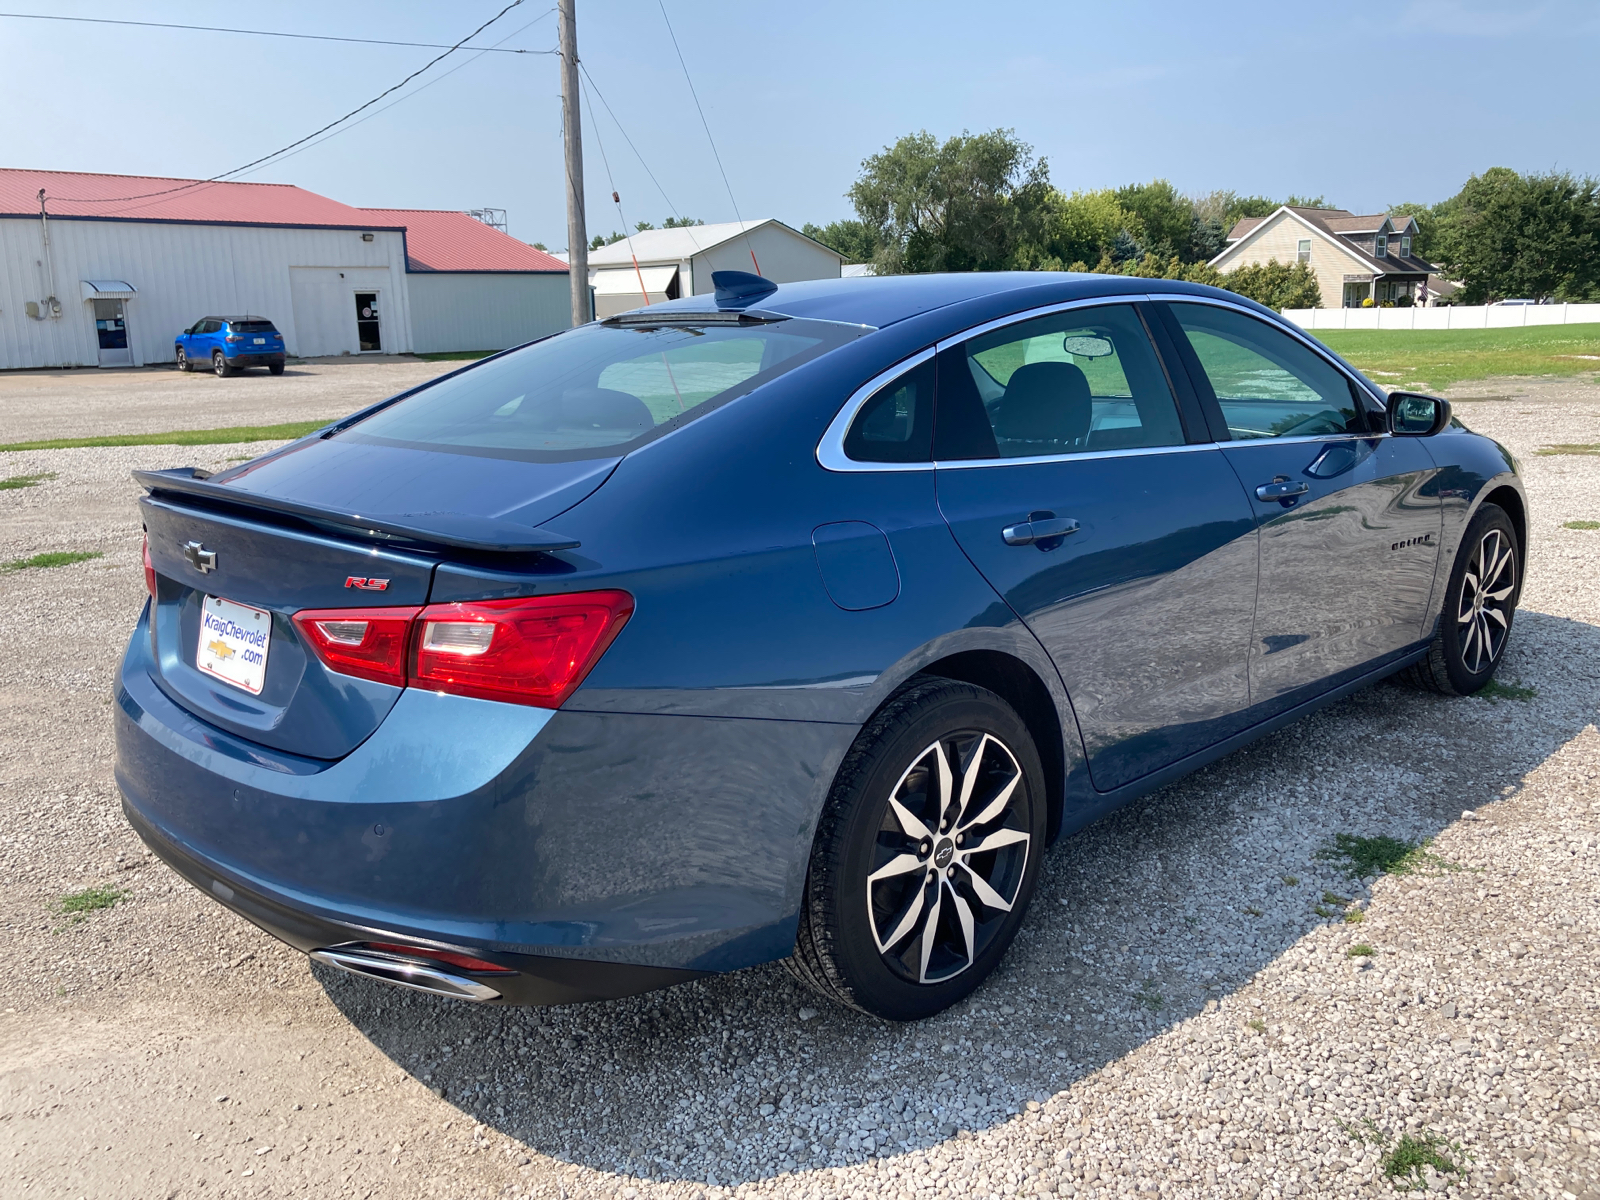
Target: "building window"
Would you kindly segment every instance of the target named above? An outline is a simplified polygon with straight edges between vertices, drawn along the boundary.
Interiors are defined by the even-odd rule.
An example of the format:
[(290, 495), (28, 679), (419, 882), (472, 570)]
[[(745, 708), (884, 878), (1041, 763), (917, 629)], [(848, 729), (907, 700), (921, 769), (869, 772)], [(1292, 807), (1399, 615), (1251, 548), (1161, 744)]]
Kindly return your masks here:
[(1299, 239), (1297, 249), (1297, 255), (1299, 263), (1309, 263), (1311, 256), (1311, 239)]
[(1402, 236), (1401, 241), (1400, 256), (1408, 259), (1411, 255), (1411, 243), (1412, 239), (1408, 236)]
[(1376, 258), (1383, 259), (1387, 257), (1387, 236), (1379, 234), (1375, 240), (1375, 249), (1374, 253)]

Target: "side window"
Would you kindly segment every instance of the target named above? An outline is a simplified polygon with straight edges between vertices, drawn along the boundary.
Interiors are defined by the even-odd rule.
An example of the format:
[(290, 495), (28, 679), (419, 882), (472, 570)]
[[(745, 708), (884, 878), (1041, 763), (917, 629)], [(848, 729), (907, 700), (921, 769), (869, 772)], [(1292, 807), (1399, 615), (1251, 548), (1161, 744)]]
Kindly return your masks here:
[(199, 332), (203, 334), (211, 334), (220, 332), (221, 328), (221, 320), (207, 319), (204, 323)]
[(935, 370), (934, 360), (930, 358), (881, 387), (861, 407), (845, 436), (844, 449), (847, 457), (854, 461), (889, 463), (926, 462), (931, 459)]
[(1331, 364), (1287, 334), (1255, 318), (1233, 310), (1208, 305), (1173, 303), (1171, 307), (1214, 392), (1231, 440), (1366, 433), (1369, 427), (1351, 382)]
[(1018, 323), (972, 339), (941, 354), (936, 459), (943, 461), (984, 458), (1018, 458), (1176, 445), (1185, 441), (1175, 401), (1140, 318), (1131, 304), (1071, 310)]

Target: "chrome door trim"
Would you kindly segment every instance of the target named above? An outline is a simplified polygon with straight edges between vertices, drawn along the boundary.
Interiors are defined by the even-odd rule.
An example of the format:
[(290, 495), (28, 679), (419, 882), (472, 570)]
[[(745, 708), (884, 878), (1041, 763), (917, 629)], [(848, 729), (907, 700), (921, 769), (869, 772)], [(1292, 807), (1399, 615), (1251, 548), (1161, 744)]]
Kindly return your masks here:
[(1211, 443), (1188, 443), (1164, 446), (1136, 447), (1045, 456), (1014, 457), (1010, 458), (1000, 457), (972, 460), (939, 460), (934, 464), (937, 469), (942, 470), (1031, 465), (1152, 455), (1220, 450), (1223, 444)]
[(933, 470), (933, 461), (906, 463), (860, 462), (848, 458), (844, 449), (845, 438), (855, 417), (865, 402), (883, 386), (899, 376), (932, 359), (938, 350), (935, 343), (899, 361), (855, 390), (841, 408), (824, 433), (815, 450), (816, 459), (824, 469), (835, 472), (900, 472)]

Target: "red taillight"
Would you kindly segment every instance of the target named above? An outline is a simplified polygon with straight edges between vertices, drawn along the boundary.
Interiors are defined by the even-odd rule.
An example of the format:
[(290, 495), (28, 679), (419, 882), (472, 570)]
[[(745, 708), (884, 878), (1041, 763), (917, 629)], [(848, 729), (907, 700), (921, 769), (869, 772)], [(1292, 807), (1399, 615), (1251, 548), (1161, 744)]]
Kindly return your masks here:
[(223, 339), (228, 343), (237, 343), (243, 340), (242, 336), (232, 335), (228, 335)]
[(294, 614), (293, 620), (302, 638), (332, 671), (399, 687), (406, 686), (406, 658), (412, 621), (421, 610), (415, 607), (397, 608), (305, 610)]
[(148, 593), (153, 601), (157, 596), (157, 576), (149, 550), (147, 534), (143, 540), (142, 554), (144, 575)]
[(410, 680), (414, 685), (477, 698), (557, 708), (573, 693), (633, 613), (633, 599), (627, 592), (609, 590), (428, 606), (420, 614)]
[(514, 970), (493, 962), (476, 958), (456, 952), (389, 943), (360, 943), (363, 948), (384, 953), (422, 958), (440, 962), (474, 973), (485, 974), (516, 974)]

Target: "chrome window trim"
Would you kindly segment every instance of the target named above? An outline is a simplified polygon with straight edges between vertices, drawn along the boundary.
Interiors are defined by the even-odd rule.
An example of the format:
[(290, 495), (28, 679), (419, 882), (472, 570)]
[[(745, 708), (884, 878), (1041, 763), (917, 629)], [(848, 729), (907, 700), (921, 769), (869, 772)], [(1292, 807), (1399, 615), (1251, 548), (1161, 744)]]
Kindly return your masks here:
[(1218, 450), (1223, 447), (1218, 442), (1186, 443), (1164, 446), (1135, 447), (1046, 456), (1014, 457), (1010, 458), (1000, 457), (972, 460), (938, 460), (934, 465), (939, 470), (963, 469), (1050, 464), (1105, 459)]
[(933, 461), (904, 463), (860, 462), (849, 458), (844, 451), (844, 440), (855, 417), (868, 399), (887, 383), (933, 358), (937, 351), (937, 343), (902, 359), (855, 390), (826, 429), (815, 450), (816, 459), (824, 469), (835, 472), (900, 472), (933, 470)]
[[(1373, 415), (1381, 416), (1386, 407), (1386, 398), (1377, 394), (1376, 386), (1358, 374), (1353, 374), (1351, 368), (1336, 357), (1324, 346), (1292, 323), (1281, 319), (1277, 322), (1264, 321), (1261, 313), (1245, 305), (1214, 297), (1183, 294), (1152, 294), (1145, 298), (1152, 302), (1167, 303), (1196, 303), (1234, 310), (1258, 320), (1289, 335), (1321, 357), (1342, 375), (1353, 382), (1370, 398), (1378, 404), (1379, 411)], [(1369, 434), (1365, 436), (1384, 436), (1379, 434)]]
[[(857, 462), (844, 453), (844, 439), (857, 413), (874, 392), (897, 376), (920, 365), (943, 350), (994, 329), (1076, 308), (1105, 306), (1116, 303), (1137, 303), (1150, 298), (1142, 294), (1125, 294), (1116, 296), (1083, 298), (1046, 305), (987, 321), (941, 339), (877, 375), (852, 393), (819, 440), (815, 453), (818, 463), (828, 471), (841, 472), (933, 470), (935, 462), (903, 463)], [(949, 460), (941, 465), (992, 465), (1055, 461), (1098, 455), (1122, 455), (1125, 450), (1021, 459)]]

